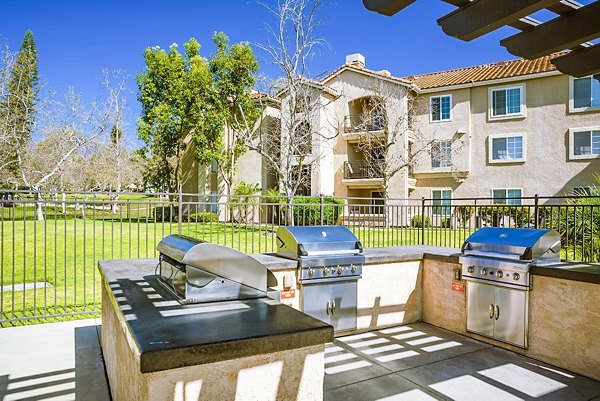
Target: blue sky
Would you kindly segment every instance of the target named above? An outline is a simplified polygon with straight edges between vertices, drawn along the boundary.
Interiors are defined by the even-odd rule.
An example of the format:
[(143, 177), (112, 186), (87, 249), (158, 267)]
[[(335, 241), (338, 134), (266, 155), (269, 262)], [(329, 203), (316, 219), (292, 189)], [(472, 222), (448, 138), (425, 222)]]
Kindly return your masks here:
[[(87, 100), (97, 97), (100, 92), (99, 81), (103, 68), (123, 69), (130, 75), (129, 114), (128, 134), (135, 136), (135, 120), (139, 115), (134, 77), (144, 69), (142, 53), (146, 47), (157, 45), (166, 49), (172, 43), (182, 44), (194, 36), (203, 46), (201, 51), (206, 57), (214, 51), (210, 38), (215, 31), (224, 31), (232, 41), (265, 42), (267, 35), (264, 24), (272, 18), (258, 2), (251, 0), (103, 0), (86, 1), (78, 0), (0, 0), (0, 43), (6, 42), (16, 51), (27, 28), (34, 32), (39, 55), (39, 71), (48, 87), (60, 90), (72, 84)], [(359, 52), (365, 55), (367, 67), (374, 69), (387, 69), (397, 76), (405, 76), (487, 63), (515, 58), (498, 45), (499, 40), (512, 32), (511, 28), (505, 28), (469, 43), (447, 37), (436, 24), (436, 19), (455, 9), (442, 1), (420, 0), (395, 16), (387, 17), (367, 11), (360, 0), (333, 0), (322, 14), (325, 23), (322, 32), (330, 47), (311, 63), (311, 71), (314, 75), (331, 70), (343, 63), (346, 54)], [(265, 62), (262, 53), (258, 55), (264, 70), (268, 75), (275, 72)]]

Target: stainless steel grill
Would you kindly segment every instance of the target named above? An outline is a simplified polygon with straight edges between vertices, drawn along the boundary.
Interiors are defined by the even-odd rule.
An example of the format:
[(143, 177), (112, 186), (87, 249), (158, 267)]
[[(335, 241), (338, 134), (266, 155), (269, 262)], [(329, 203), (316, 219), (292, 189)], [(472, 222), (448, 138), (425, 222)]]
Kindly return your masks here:
[(357, 280), (361, 277), (364, 260), (362, 245), (355, 235), (344, 226), (307, 226), (295, 227), (288, 226), (277, 229), (277, 255), (298, 261), (299, 273), (299, 281), (301, 288), (300, 306), (302, 311), (310, 315), (333, 325), (336, 331), (350, 330), (356, 328)]
[(554, 263), (560, 261), (561, 237), (556, 231), (518, 228), (500, 228), (486, 227), (475, 232), (464, 242), (459, 260), (462, 265), (462, 276), (467, 282), (467, 330), (522, 347), (527, 349), (528, 315), (528, 300), (531, 287), (530, 266)]
[(254, 259), (245, 254), (227, 247), (202, 241), (182, 235), (169, 235), (160, 241), (157, 247), (160, 256), (159, 260), (160, 278), (159, 282), (182, 303), (208, 302), (241, 299), (267, 297), (268, 271), (266, 267)]

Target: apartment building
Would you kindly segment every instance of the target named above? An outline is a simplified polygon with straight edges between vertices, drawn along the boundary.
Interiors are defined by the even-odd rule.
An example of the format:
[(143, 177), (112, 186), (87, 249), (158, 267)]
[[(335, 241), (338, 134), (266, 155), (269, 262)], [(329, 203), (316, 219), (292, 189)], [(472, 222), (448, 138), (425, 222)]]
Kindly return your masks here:
[[(407, 77), (396, 77), (388, 71), (368, 69), (363, 55), (355, 54), (345, 57), (347, 62), (313, 85), (327, 97), (327, 103), (311, 121), (315, 132), (327, 131), (329, 139), (312, 140), (321, 154), (305, 169), (311, 178), (305, 194), (365, 198), (382, 198), (408, 199), (435, 198), (443, 204), (454, 198), (494, 198), (496, 203), (516, 203), (519, 196), (558, 196), (585, 192), (595, 183), (594, 174), (600, 171), (600, 76), (577, 79), (560, 73), (550, 62), (554, 55), (532, 60), (517, 60)], [(259, 184), (264, 189), (277, 185), (257, 154), (249, 153), (239, 161), (238, 179)], [(214, 167), (211, 178), (196, 179), (183, 190), (219, 193)], [(272, 102), (267, 111), (270, 125), (285, 112)], [(193, 167), (191, 176), (207, 176), (205, 167)], [(399, 167), (392, 174), (383, 167), (394, 163)], [(364, 143), (375, 144), (370, 150)], [(381, 144), (388, 145), (383, 152)]]

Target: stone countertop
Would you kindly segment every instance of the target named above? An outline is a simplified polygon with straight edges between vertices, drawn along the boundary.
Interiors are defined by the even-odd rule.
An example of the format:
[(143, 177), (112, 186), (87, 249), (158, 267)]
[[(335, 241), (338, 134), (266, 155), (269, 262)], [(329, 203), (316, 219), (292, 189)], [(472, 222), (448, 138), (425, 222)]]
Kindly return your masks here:
[(568, 261), (555, 264), (542, 266), (535, 266), (530, 269), (530, 271), (533, 275), (544, 276), (563, 279), (577, 281), (600, 284), (600, 264), (596, 264), (580, 262), (570, 262)]
[(145, 373), (194, 365), (204, 364), (303, 347), (322, 344), (333, 340), (333, 327), (270, 298), (181, 305), (159, 284), (155, 272), (157, 259), (131, 259), (129, 260), (99, 261), (99, 268), (105, 287), (116, 310), (122, 313), (137, 344), (140, 352), (140, 371)]
[[(453, 264), (459, 264), (460, 249), (456, 248), (414, 245), (416, 246), (395, 246), (372, 248), (364, 248), (365, 265), (411, 261), (425, 259), (436, 260)], [(600, 284), (600, 264), (594, 264), (579, 262), (562, 262), (554, 265), (538, 266), (532, 267), (530, 271), (533, 275), (545, 276), (570, 280)], [(274, 253), (268, 254), (256, 254), (250, 255), (272, 271), (293, 269), (297, 267), (297, 261), (278, 257)]]
[[(372, 248), (365, 248), (363, 253), (365, 257), (365, 264), (377, 264), (419, 260), (424, 258), (445, 261), (452, 263), (458, 263), (458, 255), (461, 250), (454, 248), (450, 248), (430, 246), (420, 246), (399, 246)], [(298, 267), (298, 261), (280, 257), (273, 253), (267, 254), (253, 254), (249, 255), (267, 267), (271, 271), (294, 269)]]

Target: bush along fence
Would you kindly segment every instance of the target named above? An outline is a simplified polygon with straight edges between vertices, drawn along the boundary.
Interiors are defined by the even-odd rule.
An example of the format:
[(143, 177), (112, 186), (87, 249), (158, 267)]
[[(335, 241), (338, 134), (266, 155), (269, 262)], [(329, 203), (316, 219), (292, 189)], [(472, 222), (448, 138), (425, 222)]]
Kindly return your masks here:
[(365, 247), (416, 245), (429, 245), (459, 248), (467, 237), (479, 227), (488, 226), (550, 228), (560, 231), (563, 244), (563, 259), (600, 262), (600, 196), (562, 197), (529, 197), (509, 199), (382, 199), (315, 197), (295, 197), (248, 195), (149, 194), (127, 193), (69, 193), (0, 191), (0, 325), (10, 325), (68, 316), (96, 314), (100, 309), (100, 280), (96, 263), (102, 259), (156, 258), (156, 246), (163, 237), (176, 233), (235, 248), (246, 253), (276, 252), (276, 230), (281, 225), (345, 225), (357, 235)]

